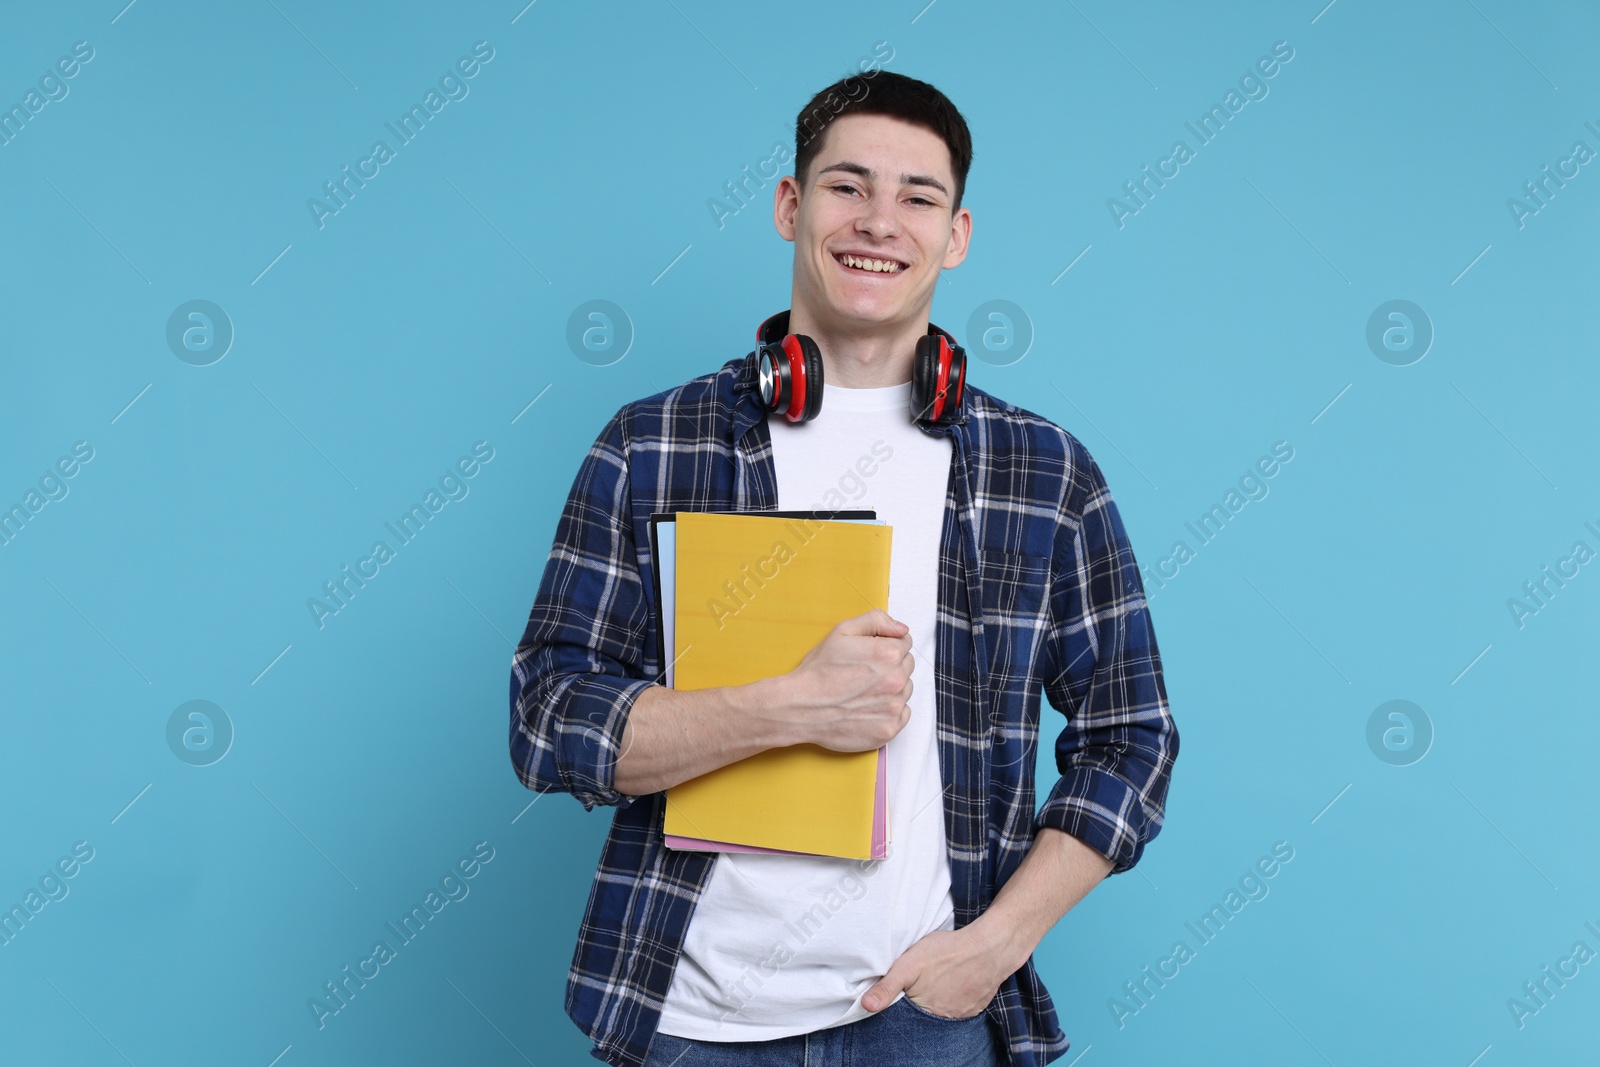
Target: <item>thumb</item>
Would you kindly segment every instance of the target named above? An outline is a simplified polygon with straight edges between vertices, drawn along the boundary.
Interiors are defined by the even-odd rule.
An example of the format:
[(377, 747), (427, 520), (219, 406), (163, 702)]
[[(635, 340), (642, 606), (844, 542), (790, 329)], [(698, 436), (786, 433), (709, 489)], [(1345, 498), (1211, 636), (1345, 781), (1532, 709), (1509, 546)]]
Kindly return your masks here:
[(889, 973), (880, 979), (863, 995), (862, 1006), (872, 1012), (880, 1011), (895, 999), (898, 994), (902, 992), (907, 983), (905, 977), (898, 971), (896, 966), (891, 966)]
[(902, 637), (909, 633), (909, 626), (894, 619), (882, 610), (874, 608), (860, 615), (846, 619), (838, 624), (839, 632), (855, 636), (877, 636), (893, 638)]

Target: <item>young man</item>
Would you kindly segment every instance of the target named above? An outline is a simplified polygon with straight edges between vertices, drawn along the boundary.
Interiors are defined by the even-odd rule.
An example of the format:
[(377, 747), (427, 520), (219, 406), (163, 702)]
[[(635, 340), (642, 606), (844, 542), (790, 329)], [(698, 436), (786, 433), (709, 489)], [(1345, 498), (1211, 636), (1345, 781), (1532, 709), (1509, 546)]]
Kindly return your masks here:
[[(775, 227), (794, 247), (791, 310), (763, 326), (764, 342), (804, 334), (820, 350), (821, 376), (783, 359), (750, 354), (667, 392), (626, 405), (610, 419), (578, 470), (512, 671), (511, 757), (525, 785), (616, 807), (570, 970), (565, 1010), (596, 1044), (593, 1055), (619, 1067), (836, 1063), (1041, 1066), (1068, 1048), (1030, 955), (1049, 927), (1109, 872), (1130, 870), (1160, 828), (1177, 741), (1138, 568), (1100, 469), (1079, 441), (1049, 421), (975, 388), (928, 320), (938, 273), (964, 261), (973, 219), (961, 202), (971, 158), (970, 132), (956, 108), (932, 85), (880, 70), (864, 95), (853, 78), (822, 91), (798, 116), (795, 172), (775, 189)], [(681, 692), (662, 686), (647, 522), (651, 512), (871, 508), (893, 529), (889, 609), (842, 620), (790, 673), (745, 686)], [(664, 790), (761, 750), (806, 742), (845, 752), (887, 747), (893, 851), (886, 861), (679, 851), (663, 846)], [(1068, 719), (1054, 742), (1059, 778), (1035, 813), (1034, 772), (1041, 692)]]

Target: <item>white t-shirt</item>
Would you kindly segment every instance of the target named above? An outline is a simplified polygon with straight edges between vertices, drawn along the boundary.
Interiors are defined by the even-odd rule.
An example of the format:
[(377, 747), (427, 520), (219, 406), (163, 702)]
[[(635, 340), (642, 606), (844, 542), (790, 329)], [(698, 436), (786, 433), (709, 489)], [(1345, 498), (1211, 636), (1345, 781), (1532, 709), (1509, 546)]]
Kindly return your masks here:
[(769, 1040), (841, 1025), (870, 1015), (859, 999), (907, 948), (931, 931), (955, 928), (936, 730), (934, 658), (939, 546), (952, 452), (951, 439), (926, 433), (910, 422), (910, 384), (857, 390), (827, 385), (822, 412), (808, 424), (769, 418), (780, 510), (873, 508), (892, 531), (889, 614), (910, 627), (915, 662), (909, 722), (886, 746), (892, 843), (885, 861), (727, 853), (717, 855), (711, 875), (696, 907), (661, 1015), (659, 1030), (675, 1036), (708, 1041)]

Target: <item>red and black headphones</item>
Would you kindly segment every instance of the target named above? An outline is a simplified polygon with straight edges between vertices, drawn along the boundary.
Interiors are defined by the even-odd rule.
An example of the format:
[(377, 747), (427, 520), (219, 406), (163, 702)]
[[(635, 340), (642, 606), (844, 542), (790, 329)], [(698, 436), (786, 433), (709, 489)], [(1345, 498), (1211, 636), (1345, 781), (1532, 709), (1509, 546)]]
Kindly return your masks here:
[[(791, 424), (813, 420), (821, 410), (824, 378), (820, 349), (809, 336), (788, 333), (789, 310), (769, 317), (758, 327), (756, 357), (761, 400), (769, 412), (778, 412)], [(915, 422), (930, 426), (947, 425), (957, 420), (962, 404), (966, 358), (964, 349), (944, 330), (930, 323), (928, 333), (917, 341), (910, 391)]]

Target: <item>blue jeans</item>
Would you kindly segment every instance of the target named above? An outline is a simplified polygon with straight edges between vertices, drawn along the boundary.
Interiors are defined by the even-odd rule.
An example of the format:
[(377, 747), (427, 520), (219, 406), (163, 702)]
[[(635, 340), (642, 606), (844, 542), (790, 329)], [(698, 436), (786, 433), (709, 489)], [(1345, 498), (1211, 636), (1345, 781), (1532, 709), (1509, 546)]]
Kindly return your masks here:
[(966, 1019), (952, 1019), (931, 1014), (904, 996), (875, 1014), (854, 1022), (801, 1035), (766, 1041), (713, 1042), (692, 1040), (658, 1032), (652, 1042), (644, 1067), (1004, 1067), (1008, 1062), (1000, 1029), (985, 1013)]

